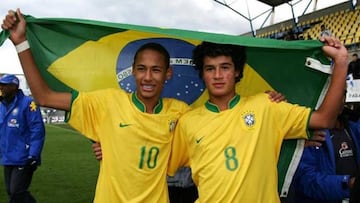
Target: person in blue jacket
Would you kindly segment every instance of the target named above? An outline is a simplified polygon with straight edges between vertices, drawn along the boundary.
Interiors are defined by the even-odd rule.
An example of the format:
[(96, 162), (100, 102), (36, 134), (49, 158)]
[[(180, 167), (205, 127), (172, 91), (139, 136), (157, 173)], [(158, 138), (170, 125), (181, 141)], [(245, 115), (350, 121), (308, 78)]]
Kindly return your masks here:
[(7, 74), (0, 77), (0, 89), (2, 97), (0, 104), (0, 147), (1, 163), (4, 167), (4, 174), (6, 191), (9, 197), (9, 202), (14, 203), (32, 203), (37, 201), (35, 199), (28, 190), (32, 179), (33, 174), (37, 167), (41, 161), (41, 152), (43, 148), (45, 137), (45, 129), (40, 110), (31, 97), (25, 96), (23, 92), (19, 87), (19, 80), (15, 75)]
[[(326, 140), (319, 146), (305, 147), (302, 157), (295, 175), (293, 185), (295, 192), (295, 203), (332, 203), (351, 202), (360, 202), (353, 199), (359, 194), (350, 195), (354, 188), (354, 184), (358, 175), (360, 160), (360, 123), (349, 119), (351, 116), (348, 109), (341, 109), (335, 128), (315, 132), (324, 134)], [(345, 95), (344, 100), (345, 103)]]

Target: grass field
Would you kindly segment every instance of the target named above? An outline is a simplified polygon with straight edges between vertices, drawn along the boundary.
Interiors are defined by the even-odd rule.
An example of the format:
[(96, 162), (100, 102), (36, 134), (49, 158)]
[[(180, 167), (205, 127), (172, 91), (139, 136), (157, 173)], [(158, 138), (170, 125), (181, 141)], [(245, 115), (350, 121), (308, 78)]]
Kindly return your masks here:
[[(42, 164), (35, 172), (30, 190), (39, 203), (91, 203), (93, 199), (99, 167), (98, 161), (94, 157), (91, 146), (91, 142), (83, 136), (78, 133), (65, 124), (59, 125), (46, 125), (46, 138), (44, 148), (42, 154)], [(4, 187), (3, 166), (0, 169), (0, 203), (6, 203), (8, 200)]]

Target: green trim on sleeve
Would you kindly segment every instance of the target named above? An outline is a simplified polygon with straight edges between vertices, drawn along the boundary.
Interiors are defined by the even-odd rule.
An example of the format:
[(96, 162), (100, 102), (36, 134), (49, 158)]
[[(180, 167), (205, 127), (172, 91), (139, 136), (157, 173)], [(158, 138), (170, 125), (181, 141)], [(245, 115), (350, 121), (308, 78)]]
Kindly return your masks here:
[(79, 93), (78, 91), (74, 90), (72, 90), (71, 93), (72, 94), (71, 101), (70, 111), (67, 111), (65, 114), (65, 122), (67, 123), (69, 121), (71, 114), (72, 105), (75, 99), (78, 97)]
[(311, 116), (313, 112), (313, 111), (311, 108), (310, 111), (307, 122), (307, 128), (306, 126), (307, 131), (306, 129), (307, 137), (309, 139), (311, 139), (313, 136), (313, 131), (310, 131), (309, 127)]

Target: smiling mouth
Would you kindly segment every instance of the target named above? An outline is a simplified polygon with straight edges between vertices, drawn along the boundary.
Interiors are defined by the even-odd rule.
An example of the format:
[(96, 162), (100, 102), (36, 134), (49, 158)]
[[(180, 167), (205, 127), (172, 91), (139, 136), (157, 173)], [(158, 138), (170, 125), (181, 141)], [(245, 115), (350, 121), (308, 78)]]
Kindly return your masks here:
[(213, 86), (219, 88), (223, 87), (225, 84), (226, 83), (214, 83)]
[(153, 91), (155, 88), (155, 86), (153, 85), (142, 85), (142, 89), (145, 91)]

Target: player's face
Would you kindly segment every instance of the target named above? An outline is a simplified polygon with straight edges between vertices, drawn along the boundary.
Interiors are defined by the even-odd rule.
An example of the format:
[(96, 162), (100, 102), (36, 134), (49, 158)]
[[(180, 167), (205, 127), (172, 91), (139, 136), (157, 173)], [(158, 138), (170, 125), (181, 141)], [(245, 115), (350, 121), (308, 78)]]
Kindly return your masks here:
[(17, 87), (15, 86), (17, 85), (7, 84), (0, 84), (0, 95), (4, 98), (12, 97), (16, 92)]
[(352, 61), (355, 61), (353, 62), (357, 61), (358, 57), (356, 56), (352, 56)]
[(167, 65), (165, 61), (165, 56), (158, 52), (154, 50), (147, 49), (140, 52), (134, 62), (133, 71), (133, 75), (134, 75), (137, 87), (137, 94), (138, 98), (144, 102), (149, 101), (157, 101), (160, 97), (163, 87), (165, 80), (170, 79), (171, 75), (171, 68), (166, 69)]
[(229, 100), (235, 96), (235, 78), (239, 75), (239, 71), (235, 71), (235, 67), (231, 57), (227, 56), (210, 57), (206, 56), (204, 59), (203, 76), (204, 81), (209, 93), (210, 98), (226, 99), (230, 99)]

